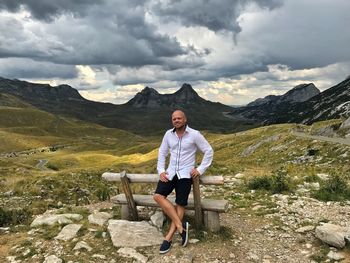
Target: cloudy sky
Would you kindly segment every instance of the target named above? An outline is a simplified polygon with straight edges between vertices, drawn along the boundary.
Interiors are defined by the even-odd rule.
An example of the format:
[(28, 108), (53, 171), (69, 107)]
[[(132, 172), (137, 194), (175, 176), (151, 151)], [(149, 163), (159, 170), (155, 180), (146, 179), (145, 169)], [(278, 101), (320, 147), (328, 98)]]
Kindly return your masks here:
[(160, 0), (0, 0), (0, 76), (56, 85), (68, 84), (79, 90), (82, 95), (91, 100), (112, 102), (117, 104), (126, 102), (146, 86), (153, 87), (160, 93), (171, 93), (179, 89), (184, 82), (190, 83), (201, 96), (207, 99), (231, 105), (240, 105), (270, 94), (282, 94), (298, 84), (313, 82), (320, 90), (324, 90), (340, 82), (350, 75), (350, 0)]

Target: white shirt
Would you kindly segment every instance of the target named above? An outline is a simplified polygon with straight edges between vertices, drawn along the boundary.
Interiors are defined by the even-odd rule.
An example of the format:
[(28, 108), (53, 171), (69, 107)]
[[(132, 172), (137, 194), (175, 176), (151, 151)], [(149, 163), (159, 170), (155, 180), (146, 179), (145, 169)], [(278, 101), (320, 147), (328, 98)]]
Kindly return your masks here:
[[(202, 175), (211, 164), (213, 157), (213, 149), (201, 133), (187, 126), (186, 127), (184, 134), (179, 138), (174, 128), (167, 131), (164, 136), (159, 150), (157, 168), (159, 176), (162, 172), (167, 172), (167, 176), (170, 181), (176, 174), (179, 179), (184, 178), (192, 178), (190, 174), (191, 170), (195, 167), (195, 158), (198, 148), (204, 155), (201, 164), (197, 168), (198, 172)], [(168, 168), (165, 171), (166, 158), (169, 152), (170, 150), (170, 159)]]

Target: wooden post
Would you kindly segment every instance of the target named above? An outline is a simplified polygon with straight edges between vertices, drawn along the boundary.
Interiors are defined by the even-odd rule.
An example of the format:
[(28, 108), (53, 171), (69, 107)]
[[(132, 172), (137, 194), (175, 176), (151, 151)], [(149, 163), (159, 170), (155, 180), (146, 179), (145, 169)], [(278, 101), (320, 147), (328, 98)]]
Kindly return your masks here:
[(200, 229), (202, 227), (203, 221), (203, 217), (201, 205), (200, 194), (199, 180), (199, 176), (197, 176), (197, 177), (193, 179), (193, 191), (194, 201), (195, 219), (195, 223), (196, 229)]
[(129, 180), (127, 176), (125, 171), (123, 171), (120, 175), (122, 186), (128, 205), (129, 213), (131, 218), (130, 219), (134, 221), (137, 221), (138, 219), (138, 214), (136, 205), (134, 201), (132, 193), (130, 187)]
[(204, 211), (204, 224), (206, 228), (207, 229), (212, 232), (218, 232), (220, 229), (220, 220), (219, 213), (215, 211)]

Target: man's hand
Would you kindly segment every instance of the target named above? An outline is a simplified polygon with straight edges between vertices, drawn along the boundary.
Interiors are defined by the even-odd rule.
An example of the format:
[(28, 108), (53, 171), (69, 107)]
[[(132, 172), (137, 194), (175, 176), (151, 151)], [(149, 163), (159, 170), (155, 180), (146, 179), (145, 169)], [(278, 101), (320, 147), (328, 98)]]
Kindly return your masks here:
[(200, 174), (196, 168), (193, 168), (190, 173), (190, 175), (194, 178), (195, 178), (200, 175)]
[(167, 177), (168, 174), (165, 172), (164, 172), (160, 174), (160, 181), (164, 182), (168, 182), (169, 181)]

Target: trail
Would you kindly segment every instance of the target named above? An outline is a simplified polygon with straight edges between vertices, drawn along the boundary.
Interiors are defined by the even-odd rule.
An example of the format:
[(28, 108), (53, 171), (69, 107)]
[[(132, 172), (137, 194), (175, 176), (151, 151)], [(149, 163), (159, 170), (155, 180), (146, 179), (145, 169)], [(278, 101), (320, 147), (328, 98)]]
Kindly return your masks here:
[(292, 132), (292, 134), (298, 137), (307, 138), (315, 140), (324, 141), (335, 143), (341, 143), (339, 144), (349, 145), (350, 147), (350, 137), (349, 139), (339, 138), (334, 138), (330, 137), (322, 136), (309, 135), (301, 132)]

